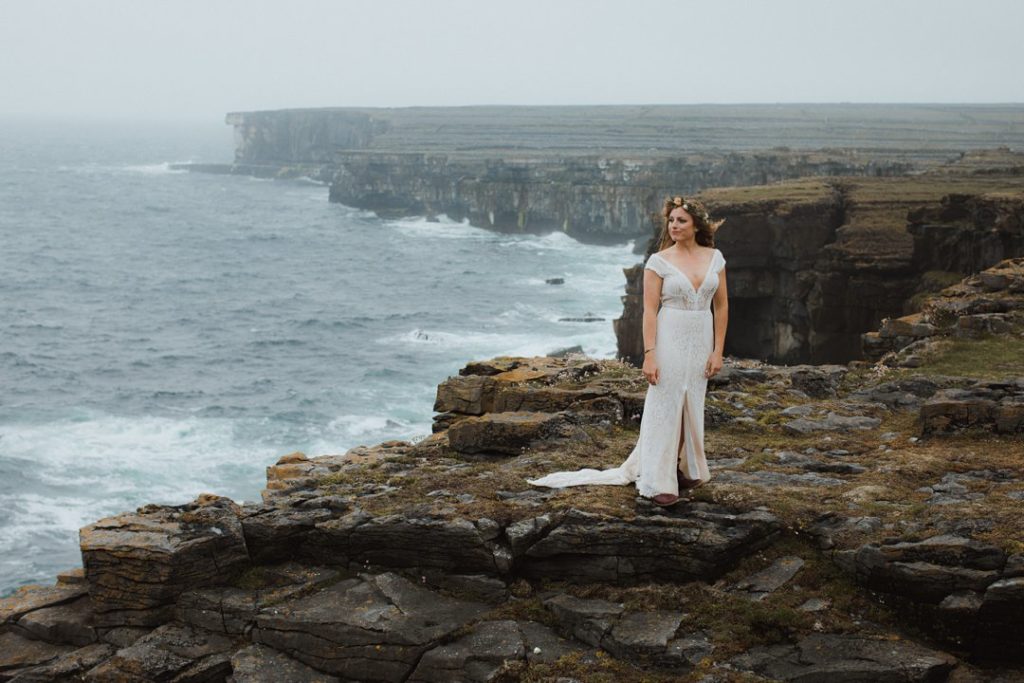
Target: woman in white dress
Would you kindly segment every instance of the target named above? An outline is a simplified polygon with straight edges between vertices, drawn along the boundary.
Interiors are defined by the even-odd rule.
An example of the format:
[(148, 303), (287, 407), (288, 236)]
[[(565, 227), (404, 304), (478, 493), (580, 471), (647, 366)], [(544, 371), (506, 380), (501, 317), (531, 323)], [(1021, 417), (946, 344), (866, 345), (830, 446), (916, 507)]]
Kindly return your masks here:
[(666, 200), (663, 213), (665, 221), (658, 252), (652, 254), (645, 265), (643, 329), (644, 351), (643, 374), (649, 382), (638, 440), (628, 459), (621, 466), (605, 470), (585, 469), (573, 472), (557, 472), (528, 483), (554, 488), (595, 484), (618, 485), (636, 482), (639, 494), (665, 507), (679, 501), (679, 491), (701, 485), (710, 478), (704, 451), (703, 415), (707, 380), (721, 370), (728, 314), (724, 256), (714, 246), (714, 232), (722, 223), (712, 221), (705, 207), (697, 200), (676, 197)]

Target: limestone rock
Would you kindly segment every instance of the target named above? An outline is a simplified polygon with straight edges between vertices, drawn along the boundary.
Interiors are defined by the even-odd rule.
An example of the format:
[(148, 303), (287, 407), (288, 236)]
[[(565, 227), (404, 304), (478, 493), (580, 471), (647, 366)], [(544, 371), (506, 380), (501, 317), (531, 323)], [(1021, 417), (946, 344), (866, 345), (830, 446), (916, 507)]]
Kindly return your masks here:
[(624, 611), (624, 605), (598, 599), (583, 599), (564, 594), (558, 594), (545, 599), (544, 604), (558, 619), (565, 634), (597, 648)]
[(507, 661), (524, 659), (526, 650), (522, 634), (515, 620), (486, 621), (477, 625), (466, 635), (450, 643), (433, 648), (425, 653), (408, 679), (409, 683), (447, 683), (451, 681), (482, 682), (492, 681)]
[(517, 455), (532, 444), (539, 441), (583, 435), (580, 429), (572, 427), (565, 413), (521, 412), (492, 413), (479, 417), (470, 417), (454, 423), (449, 429), (449, 443), (454, 450), (465, 453), (494, 453), (508, 455)]
[(245, 578), (249, 588), (223, 587), (200, 589), (183, 593), (176, 602), (174, 614), (176, 619), (188, 625), (214, 632), (232, 636), (247, 636), (255, 624), (257, 614), (264, 606), (313, 591), (321, 584), (335, 580), (339, 573), (331, 568), (309, 567), (292, 562), (283, 565), (260, 567)]
[(999, 570), (1005, 562), (1005, 553), (997, 547), (966, 538), (947, 535), (938, 535), (921, 541), (908, 541), (885, 544), (867, 544), (851, 554), (852, 565), (857, 577), (873, 588), (936, 604), (948, 595), (960, 590), (983, 590), (1000, 577)]
[(846, 366), (832, 365), (821, 365), (819, 366), (795, 366), (791, 371), (790, 378), (793, 387), (802, 391), (809, 396), (817, 398), (835, 397), (838, 384), (847, 371)]
[[(21, 670), (14, 677), (10, 679), (11, 683), (45, 683), (81, 681), (86, 672), (112, 656), (115, 651), (114, 646), (103, 643), (96, 643), (66, 653), (44, 664)], [(0, 678), (7, 680), (2, 672), (0, 672)]]
[(803, 558), (792, 556), (780, 558), (774, 562), (770, 566), (743, 579), (734, 586), (734, 590), (745, 592), (752, 600), (762, 600), (790, 580), (804, 564)]
[(33, 667), (48, 663), (67, 653), (74, 651), (74, 647), (63, 645), (55, 645), (41, 641), (28, 639), (13, 632), (0, 633), (0, 680), (5, 680)]
[(83, 646), (97, 642), (97, 634), (94, 626), (92, 602), (87, 595), (72, 602), (46, 607), (27, 613), (17, 621), (17, 629), (31, 637), (49, 642)]
[(227, 683), (338, 683), (338, 678), (318, 671), (264, 645), (253, 645), (236, 652), (231, 659), (232, 673)]
[(249, 562), (237, 506), (226, 498), (199, 498), (196, 502), (179, 506), (146, 506), (137, 511), (108, 518), (83, 528), (80, 533), (82, 556), (97, 626), (156, 625), (168, 620), (175, 600), (185, 590), (225, 583), (247, 566)]
[(868, 416), (844, 416), (830, 411), (825, 418), (820, 420), (814, 420), (806, 418), (799, 418), (782, 424), (783, 429), (790, 434), (805, 434), (815, 431), (843, 431), (873, 429), (881, 423), (881, 419)]
[(247, 548), (250, 556), (254, 562), (269, 563), (292, 559), (299, 555), (302, 547), (319, 523), (339, 516), (352, 505), (347, 500), (334, 496), (320, 496), (306, 492), (285, 495), (276, 495), (262, 506), (247, 506), (243, 510), (241, 522)]
[(631, 659), (642, 659), (654, 657), (664, 657), (670, 641), (674, 640), (676, 632), (683, 620), (683, 616), (680, 612), (660, 610), (662, 611), (630, 612), (622, 614), (605, 638), (601, 642), (602, 646), (616, 657)]
[(8, 597), (0, 599), (0, 631), (4, 630), (8, 625), (16, 622), (23, 616), (35, 610), (60, 605), (77, 600), (86, 594), (86, 587), (82, 585), (71, 585), (59, 584), (54, 586), (45, 586), (33, 585), (20, 587), (15, 593)]
[(492, 532), (466, 519), (398, 514), (374, 517), (355, 510), (348, 515), (318, 524), (316, 536), (312, 537), (306, 552), (324, 563), (346, 565), (356, 568), (368, 565), (387, 568), (418, 568), (458, 573), (506, 574), (510, 569), (509, 557), (503, 547), (494, 541)]
[(525, 576), (561, 579), (575, 582), (606, 581), (627, 583), (648, 580), (669, 581), (710, 580), (725, 572), (735, 561), (767, 545), (779, 531), (781, 524), (772, 514), (758, 510), (735, 514), (721, 507), (694, 503), (684, 512), (626, 520), (577, 510), (569, 510), (547, 534), (532, 544), (518, 561), (520, 570)]
[(109, 659), (88, 671), (86, 680), (97, 683), (120, 683), (124, 681), (154, 680), (161, 681), (210, 681), (223, 680), (231, 671), (229, 652), (234, 648), (233, 642), (226, 637), (175, 624), (167, 624), (157, 628), (128, 647), (120, 649)]
[(880, 683), (905, 683), (943, 680), (956, 663), (955, 657), (908, 641), (866, 637), (861, 635), (813, 634), (802, 639), (794, 645), (780, 645), (754, 648), (730, 661), (733, 666), (742, 670), (752, 671), (773, 680), (807, 683), (833, 683), (837, 681), (868, 681)]
[(489, 376), (474, 374), (462, 376), (451, 377), (438, 385), (434, 408), (434, 412), (450, 412), (462, 415), (472, 415), (479, 416), (494, 410), (494, 402), (497, 383)]
[(442, 638), (484, 613), (487, 608), (482, 604), (453, 599), (415, 585), (395, 574), (388, 573), (341, 581), (307, 597), (292, 600), (261, 611), (252, 639), (281, 651), (319, 670), (348, 679), (371, 681), (404, 681), (413, 671), (424, 652), (436, 646)]

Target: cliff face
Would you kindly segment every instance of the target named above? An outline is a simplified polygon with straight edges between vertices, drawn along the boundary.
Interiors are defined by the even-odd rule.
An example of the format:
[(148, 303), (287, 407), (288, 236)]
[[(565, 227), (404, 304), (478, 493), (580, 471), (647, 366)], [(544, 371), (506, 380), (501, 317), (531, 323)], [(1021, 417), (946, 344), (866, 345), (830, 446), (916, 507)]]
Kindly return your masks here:
[(299, 174), (331, 179), (331, 200), (391, 215), (447, 214), (482, 227), (511, 231), (566, 231), (580, 239), (620, 241), (645, 234), (649, 214), (663, 196), (718, 186), (761, 184), (807, 176), (890, 176), (932, 166), (956, 156), (962, 150), (1004, 142), (1024, 144), (1011, 133), (1024, 119), (1024, 108), (859, 106), (825, 105), (778, 107), (748, 106), (482, 107), (383, 109), (344, 108), (231, 113), (226, 120), (236, 128), (236, 164), (223, 170), (272, 177)]
[(906, 172), (906, 164), (869, 162), (837, 156), (775, 152), (663, 159), (627, 159), (592, 157), (546, 157), (502, 159), (445, 155), (340, 153), (330, 192), (331, 200), (387, 215), (444, 214), (457, 220), (468, 219), (473, 225), (511, 232), (545, 232), (561, 230), (583, 241), (619, 241), (648, 233), (652, 214), (668, 194), (689, 193), (712, 186), (761, 184), (789, 178), (840, 175), (894, 175)]
[[(1024, 189), (1017, 175), (1000, 170), (969, 174), (946, 168), (932, 173), (891, 179), (841, 178), (824, 182), (805, 180), (769, 186), (709, 190), (702, 195), (715, 214), (727, 220), (716, 236), (716, 245), (726, 254), (730, 308), (726, 353), (781, 362), (838, 362), (861, 357), (861, 334), (877, 327), (884, 318), (900, 316), (912, 310), (915, 298), (939, 282), (987, 268), (1002, 259), (1024, 253)], [(623, 315), (616, 323), (620, 357), (639, 363), (642, 357), (642, 271), (637, 267), (628, 271)], [(647, 254), (656, 248), (652, 237)]]

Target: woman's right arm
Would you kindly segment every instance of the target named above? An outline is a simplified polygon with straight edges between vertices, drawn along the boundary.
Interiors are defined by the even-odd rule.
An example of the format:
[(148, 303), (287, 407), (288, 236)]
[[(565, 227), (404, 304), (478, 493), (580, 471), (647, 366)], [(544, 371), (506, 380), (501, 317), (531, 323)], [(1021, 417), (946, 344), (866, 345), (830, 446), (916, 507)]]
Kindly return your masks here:
[(659, 374), (654, 350), (657, 334), (657, 316), (660, 305), (662, 283), (662, 279), (657, 273), (650, 269), (645, 269), (643, 285), (643, 323), (642, 327), (644, 356), (642, 369), (645, 377), (651, 384), (658, 384)]

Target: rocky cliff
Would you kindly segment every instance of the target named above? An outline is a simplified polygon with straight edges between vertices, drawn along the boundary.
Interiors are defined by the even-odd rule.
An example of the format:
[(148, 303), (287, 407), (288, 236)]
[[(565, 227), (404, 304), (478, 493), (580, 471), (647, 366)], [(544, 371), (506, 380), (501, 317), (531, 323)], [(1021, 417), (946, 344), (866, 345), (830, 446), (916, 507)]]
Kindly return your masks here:
[(532, 488), (524, 480), (557, 469), (619, 464), (635, 442), (646, 389), (639, 371), (623, 363), (584, 358), (503, 358), (471, 363), (437, 388), (437, 432), (418, 443), (392, 442), (316, 458), (291, 453), (269, 469), (262, 503), (242, 505), (209, 494), (181, 506), (148, 506), (91, 524), (80, 531), (84, 569), (63, 573), (55, 586), (28, 587), (0, 602), (0, 680), (25, 681), (594, 681), (1011, 681), (1024, 675), (1019, 633), (1024, 623), (1024, 550), (1018, 525), (1024, 488), (1024, 260), (1016, 258), (922, 301), (932, 332), (925, 348), (895, 349), (880, 363), (784, 367), (731, 359), (710, 384), (706, 408), (707, 448), (713, 479), (671, 509), (652, 507), (630, 487)]
[[(716, 244), (726, 255), (730, 306), (726, 353), (781, 362), (841, 362), (861, 356), (861, 334), (877, 327), (883, 319), (911, 313), (919, 296), (1009, 257), (1024, 254), (1024, 186), (1019, 172), (1024, 156), (1004, 149), (966, 155), (958, 162), (909, 177), (808, 179), (766, 186), (709, 189), (701, 197), (726, 223), (716, 235)], [(641, 355), (642, 271), (640, 265), (626, 271), (627, 282), (623, 316), (615, 323), (620, 356), (638, 363)], [(656, 232), (647, 245), (647, 255), (656, 249)]]
[(237, 136), (234, 165), (184, 165), (192, 170), (249, 174), (264, 177), (310, 176), (331, 184), (331, 200), (389, 215), (448, 215), (490, 229), (537, 232), (562, 230), (586, 241), (621, 241), (646, 234), (649, 214), (665, 194), (689, 193), (710, 187), (757, 184), (808, 176), (892, 176), (934, 166), (970, 149), (1005, 144), (1024, 145), (1024, 107), (907, 107), (882, 105), (700, 106), (512, 107), (409, 108), (405, 109), (341, 108), (230, 113), (227, 117)]

